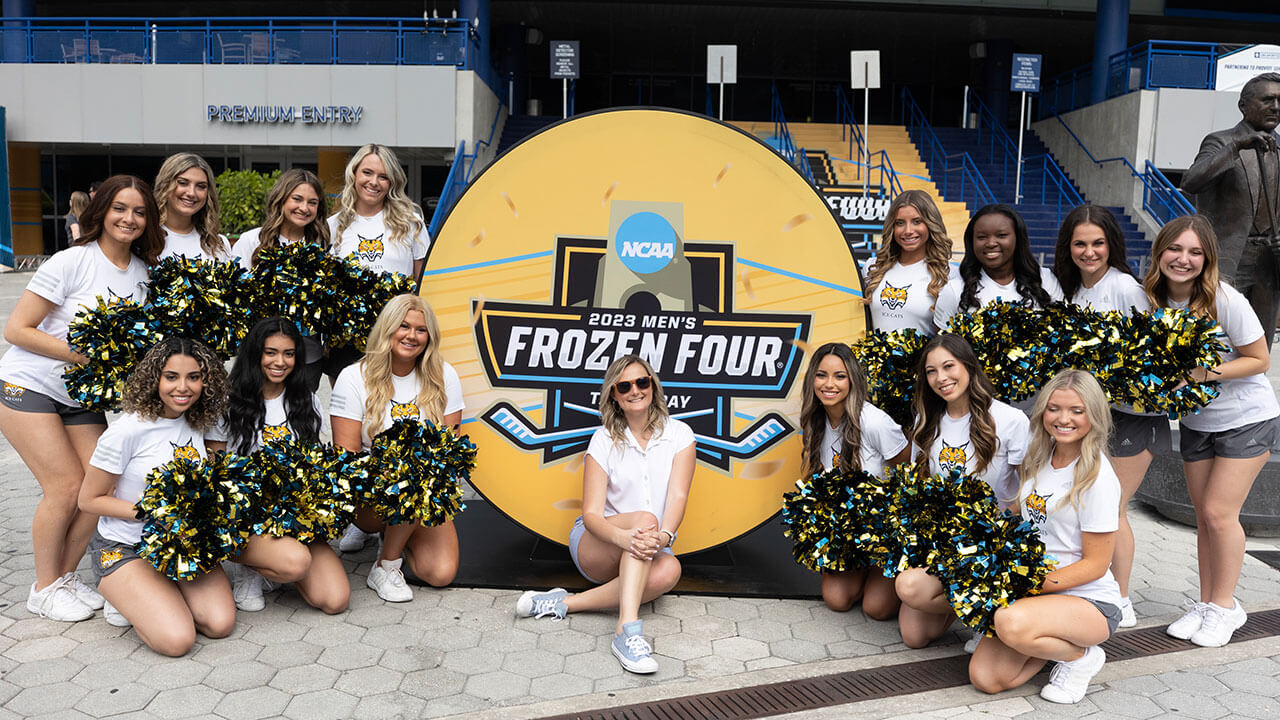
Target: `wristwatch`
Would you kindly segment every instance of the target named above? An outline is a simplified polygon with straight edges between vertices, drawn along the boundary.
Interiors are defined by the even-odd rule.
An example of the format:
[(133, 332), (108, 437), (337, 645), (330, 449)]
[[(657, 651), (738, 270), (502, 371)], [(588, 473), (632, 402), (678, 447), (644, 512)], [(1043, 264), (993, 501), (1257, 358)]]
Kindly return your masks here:
[(666, 544), (665, 547), (671, 547), (676, 539), (677, 533), (674, 531), (666, 529), (661, 529), (660, 532), (668, 534), (670, 539)]

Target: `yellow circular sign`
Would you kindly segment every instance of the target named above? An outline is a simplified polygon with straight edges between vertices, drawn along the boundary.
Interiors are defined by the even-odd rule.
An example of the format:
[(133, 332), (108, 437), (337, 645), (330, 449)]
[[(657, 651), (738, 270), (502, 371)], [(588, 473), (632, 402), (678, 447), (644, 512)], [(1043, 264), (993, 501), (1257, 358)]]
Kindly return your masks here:
[(421, 291), (440, 317), (444, 357), (459, 371), (467, 404), (463, 427), (480, 450), (471, 483), (495, 507), (527, 529), (562, 544), (581, 509), (583, 451), (599, 421), (597, 409), (603, 371), (615, 357), (634, 352), (651, 361), (664, 385), (671, 414), (690, 424), (697, 436), (698, 463), (676, 550), (698, 551), (737, 538), (773, 516), (800, 473), (801, 445), (797, 423), (808, 347), (829, 341), (847, 341), (862, 334), (865, 322), (859, 273), (840, 226), (818, 193), (798, 172), (758, 138), (701, 116), (657, 109), (626, 109), (585, 115), (555, 125), (512, 148), (475, 179), (446, 218), (427, 259)]

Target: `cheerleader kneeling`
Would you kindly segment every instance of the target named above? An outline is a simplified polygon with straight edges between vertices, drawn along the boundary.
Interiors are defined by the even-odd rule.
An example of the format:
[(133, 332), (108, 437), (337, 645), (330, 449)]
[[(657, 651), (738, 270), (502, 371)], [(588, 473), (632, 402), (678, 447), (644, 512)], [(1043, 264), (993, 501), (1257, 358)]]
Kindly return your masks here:
[(1114, 633), (1121, 618), (1119, 587), (1109, 569), (1118, 528), (1120, 484), (1104, 452), (1112, 424), (1105, 394), (1093, 376), (1079, 370), (1064, 370), (1053, 377), (1038, 393), (1031, 419), (1030, 442), (1019, 473), (1023, 479), (1017, 495), (1021, 517), (1037, 526), (1047, 554), (1056, 557), (1060, 565), (1046, 576), (1041, 594), (1019, 599), (994, 613), (995, 636), (982, 638), (970, 660), (969, 673), (973, 686), (992, 694), (1024, 684), (1049, 660), (1058, 661), (1040, 695), (1053, 703), (1076, 704), (1085, 696), (1089, 683), (1105, 663), (1105, 653), (1099, 645)]

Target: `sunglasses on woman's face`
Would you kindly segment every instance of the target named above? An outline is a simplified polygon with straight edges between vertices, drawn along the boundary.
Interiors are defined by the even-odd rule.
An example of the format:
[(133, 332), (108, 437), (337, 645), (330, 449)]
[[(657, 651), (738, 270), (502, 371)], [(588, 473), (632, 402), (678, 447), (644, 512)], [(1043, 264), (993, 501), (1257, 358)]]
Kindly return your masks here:
[(648, 390), (652, 383), (651, 378), (647, 376), (638, 378), (633, 381), (620, 381), (616, 383), (614, 387), (619, 394), (625, 394), (630, 392), (633, 382), (638, 390)]

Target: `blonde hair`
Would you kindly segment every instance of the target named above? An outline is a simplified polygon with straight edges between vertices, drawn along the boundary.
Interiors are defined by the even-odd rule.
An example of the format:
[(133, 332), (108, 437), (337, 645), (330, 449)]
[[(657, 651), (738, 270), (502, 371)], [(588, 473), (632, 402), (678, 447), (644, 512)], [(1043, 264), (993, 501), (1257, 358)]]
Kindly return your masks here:
[(70, 195), (69, 202), (69, 211), (78, 218), (83, 214), (88, 205), (90, 199), (87, 193), (80, 191), (75, 191)]
[(166, 224), (168, 211), (167, 204), (175, 191), (177, 178), (190, 169), (198, 168), (205, 173), (209, 185), (205, 204), (192, 218), (194, 228), (199, 235), (201, 248), (210, 256), (228, 255), (229, 249), (220, 235), (220, 206), (214, 173), (208, 163), (201, 157), (193, 153), (184, 152), (171, 155), (165, 160), (157, 174), (154, 191), (159, 210), (161, 226)]
[(423, 313), (429, 336), (426, 348), (415, 361), (414, 372), (419, 388), (414, 403), (428, 420), (437, 424), (443, 421), (446, 400), (443, 379), (443, 360), (440, 350), (440, 333), (436, 316), (427, 302), (417, 295), (403, 294), (392, 299), (382, 309), (369, 334), (366, 351), (360, 366), (367, 392), (364, 426), (371, 438), (386, 427), (386, 405), (394, 395), (392, 365), (392, 337), (411, 310)]
[(284, 212), (284, 205), (296, 188), (304, 184), (310, 186), (317, 195), (318, 201), (316, 216), (312, 220), (303, 230), (303, 241), (318, 243), (323, 247), (329, 245), (329, 229), (327, 221), (327, 204), (325, 191), (322, 183), (316, 175), (307, 170), (295, 168), (283, 173), (267, 194), (265, 202), (266, 217), (259, 234), (259, 246), (255, 249), (251, 258), (251, 265), (256, 265), (259, 255), (262, 250), (281, 246), (280, 235), (285, 223)]
[(1105, 394), (1097, 380), (1089, 372), (1073, 369), (1066, 369), (1058, 373), (1043, 386), (1037, 395), (1030, 421), (1030, 442), (1019, 472), (1022, 482), (1018, 498), (1024, 497), (1029, 483), (1033, 482), (1036, 475), (1049, 463), (1056, 443), (1044, 427), (1044, 414), (1051, 395), (1058, 390), (1069, 390), (1075, 392), (1084, 404), (1085, 414), (1091, 427), (1081, 443), (1080, 454), (1074, 470), (1072, 486), (1067, 496), (1058, 502), (1059, 509), (1066, 500), (1078, 511), (1080, 496), (1091, 488), (1097, 479), (1112, 427), (1110, 409)]
[(336, 230), (332, 238), (333, 246), (337, 247), (345, 230), (355, 221), (357, 200), (356, 171), (361, 162), (370, 155), (376, 155), (380, 160), (390, 181), (390, 186), (383, 200), (383, 216), (389, 241), (409, 245), (414, 237), (425, 227), (422, 210), (405, 195), (407, 178), (395, 154), (386, 146), (370, 143), (359, 148), (348, 163), (344, 172), (344, 186), (338, 202)]
[(656, 433), (661, 431), (668, 416), (664, 392), (656, 373), (649, 363), (637, 355), (632, 354), (623, 356), (615, 360), (606, 371), (602, 385), (599, 407), (602, 426), (606, 428), (615, 444), (620, 445), (624, 442), (627, 425), (626, 417), (613, 396), (613, 388), (625, 370), (634, 364), (639, 364), (651, 380), (652, 395), (646, 421), (645, 429)]
[(1203, 269), (1195, 279), (1188, 302), (1188, 309), (1192, 314), (1217, 320), (1216, 296), (1220, 280), (1218, 268), (1219, 249), (1216, 236), (1208, 219), (1201, 215), (1196, 214), (1175, 218), (1164, 225), (1158, 233), (1152, 246), (1152, 259), (1143, 286), (1149, 301), (1153, 307), (1169, 307), (1168, 283), (1159, 267), (1160, 257), (1173, 243), (1176, 239), (1190, 229), (1199, 239), (1203, 255)]
[(901, 249), (894, 239), (894, 227), (899, 209), (910, 206), (919, 213), (929, 233), (925, 246), (925, 263), (931, 275), (927, 293), (935, 299), (949, 279), (953, 243), (947, 234), (944, 222), (940, 212), (931, 196), (922, 190), (905, 190), (897, 196), (890, 207), (882, 229), (882, 241), (876, 255), (874, 263), (865, 281), (863, 303), (870, 304), (874, 298), (874, 291), (888, 271), (900, 261)]

